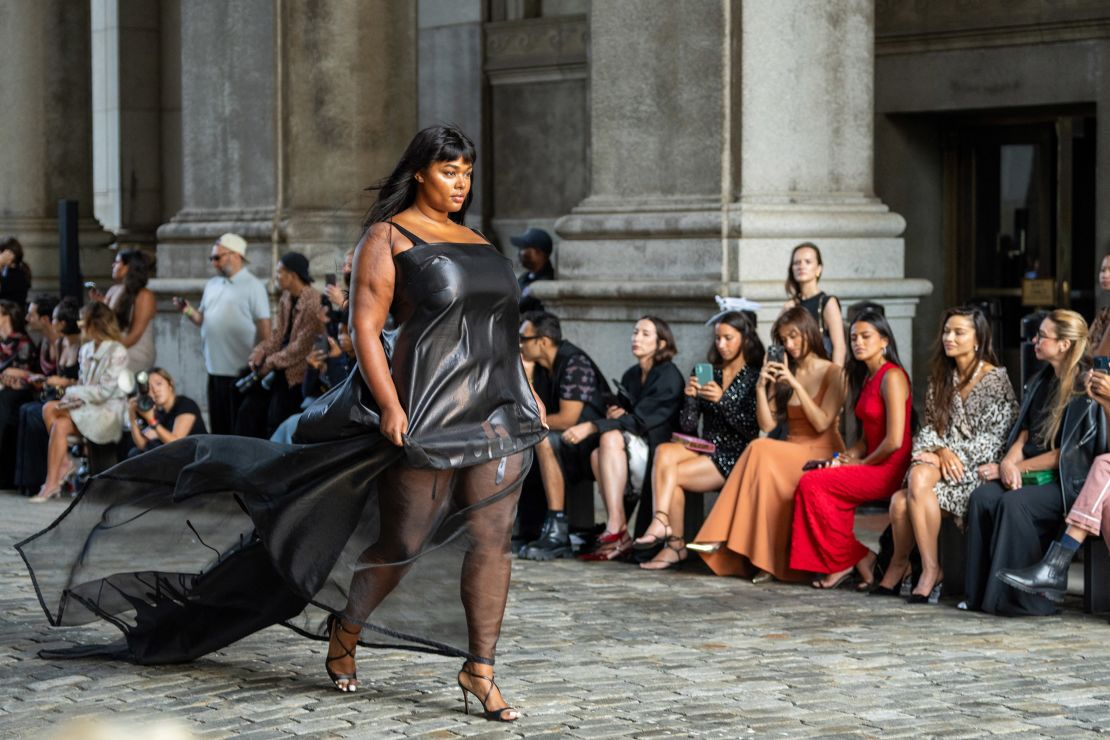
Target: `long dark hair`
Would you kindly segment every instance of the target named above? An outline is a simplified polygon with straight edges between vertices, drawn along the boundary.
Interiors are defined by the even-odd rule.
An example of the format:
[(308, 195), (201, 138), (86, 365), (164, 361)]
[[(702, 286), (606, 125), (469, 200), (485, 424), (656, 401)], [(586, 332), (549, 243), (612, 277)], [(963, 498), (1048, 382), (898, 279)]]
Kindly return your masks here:
[(0, 252), (7, 251), (12, 251), (14, 256), (14, 262), (8, 267), (17, 268), (23, 272), (28, 282), (32, 280), (32, 272), (30, 266), (26, 264), (25, 260), (24, 250), (20, 242), (14, 236), (6, 236), (0, 239)]
[(55, 309), (56, 319), (63, 323), (62, 334), (70, 336), (80, 334), (80, 328), (78, 324), (81, 306), (75, 297), (71, 296), (67, 296), (60, 301)]
[(149, 283), (152, 260), (145, 252), (137, 249), (124, 249), (118, 253), (117, 259), (128, 268), (124, 278), (122, 295), (114, 309), (119, 327), (124, 333), (130, 329), (133, 306), (138, 294)]
[[(860, 312), (852, 322), (852, 327), (857, 323), (867, 323), (873, 326), (880, 335), (889, 342), (885, 352), (885, 359), (900, 368), (905, 369), (899, 357), (896, 341), (891, 327), (884, 314), (874, 309), (869, 308)], [(865, 363), (856, 359), (853, 353), (849, 352), (846, 368), (850, 390), (852, 408), (858, 401), (859, 397), (868, 375), (868, 369)]]
[[(473, 142), (455, 125), (438, 125), (423, 129), (415, 135), (390, 175), (378, 185), (371, 188), (379, 190), (377, 199), (371, 207), (363, 224), (364, 230), (375, 223), (387, 220), (411, 206), (415, 201), (417, 189), (416, 174), (435, 162), (453, 161), (460, 158), (470, 165), (476, 161), (476, 151)], [(459, 211), (447, 214), (452, 221), (461, 224), (474, 197), (471, 189)]]
[(785, 286), (787, 294), (792, 298), (801, 301), (801, 289), (799, 284), (795, 278), (793, 272), (793, 261), (797, 252), (802, 249), (811, 249), (815, 252), (817, 265), (823, 268), (823, 261), (820, 249), (814, 244), (810, 242), (804, 242), (793, 247), (791, 254)]
[[(931, 361), (929, 387), (932, 392), (932, 406), (931, 413), (936, 431), (943, 437), (951, 420), (951, 406), (955, 394), (963, 389), (973, 378), (980, 362), (998, 365), (992, 346), (992, 334), (990, 324), (982, 310), (976, 305), (948, 308), (941, 317), (940, 326)], [(946, 355), (943, 346), (943, 336), (948, 319), (956, 316), (967, 318), (973, 324), (976, 344), (975, 359), (966, 376), (957, 378), (956, 362)]]
[[(804, 344), (803, 358), (811, 354), (825, 360), (829, 359), (824, 346), (823, 336), (816, 320), (808, 310), (797, 305), (785, 311), (775, 320), (771, 330), (771, 338), (774, 343), (784, 344), (783, 335), (787, 328), (793, 327), (801, 334)], [(791, 386), (784, 381), (778, 381), (774, 389), (775, 412), (776, 419), (781, 423), (786, 421), (789, 401), (793, 393)], [(787, 364), (792, 373), (796, 372), (798, 362), (788, 353), (784, 353)]]
[[(757, 333), (755, 320), (748, 313), (739, 311), (733, 311), (724, 314), (713, 324), (714, 328), (720, 324), (726, 324), (740, 333), (742, 338), (741, 350), (746, 365), (756, 370), (762, 367), (764, 354), (764, 347)], [(715, 341), (713, 341), (707, 354), (707, 361), (716, 368), (724, 366), (724, 361), (717, 349)]]

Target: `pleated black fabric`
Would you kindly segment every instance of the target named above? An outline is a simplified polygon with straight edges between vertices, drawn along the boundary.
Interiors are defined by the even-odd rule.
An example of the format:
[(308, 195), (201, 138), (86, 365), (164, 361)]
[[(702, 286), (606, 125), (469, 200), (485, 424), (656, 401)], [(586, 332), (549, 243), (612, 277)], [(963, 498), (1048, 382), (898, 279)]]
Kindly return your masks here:
[(267, 626), (280, 623), (312, 637), (324, 637), (328, 612), (364, 623), (362, 643), (473, 657), (468, 646), (496, 642), (508, 580), (508, 541), (518, 489), (531, 461), (531, 448), (545, 433), (518, 357), (518, 291), (510, 262), (487, 244), (419, 244), (393, 258), (397, 271), (393, 314), (399, 326), (391, 366), (401, 402), (410, 419), (404, 448), (394, 447), (378, 433), (379, 414), (358, 369), (303, 414), (293, 446), (228, 436), (193, 436), (135, 457), (92, 479), (72, 505), (53, 525), (18, 544), (46, 614), (52, 625), (76, 625), (102, 618), (123, 630), (124, 641), (54, 652), (68, 656), (105, 655), (149, 664), (188, 661)]

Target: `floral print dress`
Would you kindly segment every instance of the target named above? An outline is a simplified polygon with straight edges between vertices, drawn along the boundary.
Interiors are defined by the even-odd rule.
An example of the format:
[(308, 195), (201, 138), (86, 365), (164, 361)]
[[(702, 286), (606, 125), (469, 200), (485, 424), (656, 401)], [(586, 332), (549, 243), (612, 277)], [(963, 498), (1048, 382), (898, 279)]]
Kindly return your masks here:
[(954, 393), (948, 427), (943, 435), (937, 431), (935, 421), (935, 389), (931, 384), (926, 397), (925, 424), (914, 439), (913, 454), (947, 448), (963, 462), (964, 474), (960, 480), (951, 482), (942, 477), (934, 488), (940, 508), (961, 519), (965, 516), (971, 492), (982, 483), (976, 471), (980, 465), (998, 462), (1005, 452), (1004, 447), (1017, 413), (1016, 398), (1005, 368), (997, 367), (985, 374), (971, 390), (965, 402), (959, 393)]

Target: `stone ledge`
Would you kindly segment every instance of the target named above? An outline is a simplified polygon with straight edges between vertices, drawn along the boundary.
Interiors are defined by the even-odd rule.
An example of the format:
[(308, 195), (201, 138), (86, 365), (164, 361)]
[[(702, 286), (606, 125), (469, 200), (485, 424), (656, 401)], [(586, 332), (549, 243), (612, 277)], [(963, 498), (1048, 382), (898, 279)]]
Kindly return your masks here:
[[(622, 302), (628, 300), (643, 300), (677, 302), (712, 300), (715, 295), (742, 296), (767, 304), (774, 303), (778, 308), (786, 299), (781, 281), (750, 281), (728, 282), (700, 281), (627, 281), (615, 284), (607, 281), (573, 280), (555, 280), (532, 283), (531, 293), (542, 301), (575, 302)], [(821, 286), (826, 292), (838, 296), (845, 305), (858, 300), (870, 300), (878, 298), (915, 300), (932, 293), (934, 285), (928, 280), (913, 278), (895, 279), (847, 279), (822, 281)]]

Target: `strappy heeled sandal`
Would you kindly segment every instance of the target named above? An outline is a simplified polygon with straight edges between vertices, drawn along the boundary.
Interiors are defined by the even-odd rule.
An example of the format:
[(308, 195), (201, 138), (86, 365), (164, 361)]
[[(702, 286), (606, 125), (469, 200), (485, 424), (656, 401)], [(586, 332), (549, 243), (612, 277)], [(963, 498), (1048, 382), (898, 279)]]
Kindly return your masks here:
[[(354, 692), (357, 688), (357, 671), (347, 674), (334, 673), (329, 666), (334, 662), (349, 657), (354, 659), (358, 642), (357, 637), (362, 630), (354, 631), (349, 630), (344, 627), (341, 619), (330, 613), (327, 621), (329, 642), (329, 652), (325, 660), (325, 670), (337, 689), (342, 692)], [(336, 626), (339, 632), (357, 636), (351, 648), (344, 645), (341, 639), (337, 639), (337, 643), (345, 652), (333, 656), (330, 653), (331, 637), (335, 634)], [(340, 686), (339, 681), (346, 681), (346, 686)]]
[[(686, 545), (682, 537), (674, 536), (667, 536), (662, 552), (669, 550), (677, 552), (677, 559), (673, 561), (667, 560), (654, 560), (639, 564), (641, 569), (657, 571), (678, 568), (681, 564), (685, 562), (688, 556)], [(665, 563), (656, 567), (653, 563)], [(675, 543), (679, 543), (676, 547)]]
[(639, 551), (649, 550), (658, 546), (666, 541), (670, 537), (671, 531), (669, 521), (669, 515), (663, 511), (656, 511), (652, 518), (653, 521), (659, 521), (664, 527), (664, 536), (651, 535), (649, 540), (640, 541), (639, 539), (633, 541), (632, 548)]
[[(469, 715), (469, 695), (472, 694), (481, 703), (483, 710), (482, 716), (488, 721), (509, 722), (515, 721), (520, 716), (506, 717), (506, 713), (517, 711), (512, 707), (507, 705), (497, 709), (490, 710), (486, 704), (490, 696), (497, 687), (493, 676), (486, 676), (467, 670), (467, 662), (463, 666), (458, 675), (457, 681), (463, 695), (466, 714)], [(490, 686), (484, 697), (480, 697), (476, 692), (463, 684), (462, 678), (464, 674), (481, 680), (488, 681)], [(493, 661), (483, 661), (475, 661), (492, 667)]]

